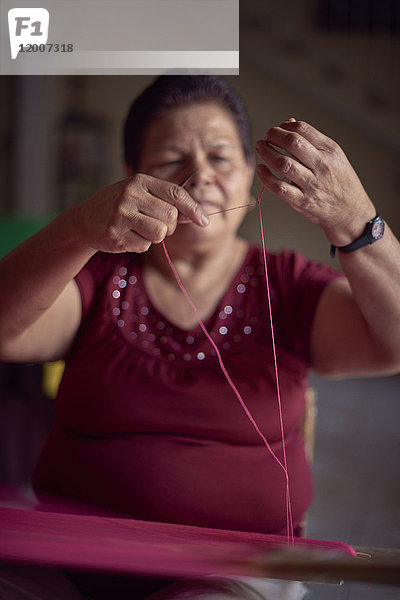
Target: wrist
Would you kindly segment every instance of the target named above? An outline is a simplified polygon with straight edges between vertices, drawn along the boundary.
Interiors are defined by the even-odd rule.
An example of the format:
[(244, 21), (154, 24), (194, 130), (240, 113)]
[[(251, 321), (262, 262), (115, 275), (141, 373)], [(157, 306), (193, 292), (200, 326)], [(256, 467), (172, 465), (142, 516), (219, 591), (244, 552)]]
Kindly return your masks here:
[(383, 219), (379, 215), (375, 215), (375, 217), (367, 222), (364, 227), (362, 234), (349, 243), (341, 246), (331, 244), (330, 254), (333, 259), (335, 255), (337, 249), (342, 253), (350, 253), (376, 242), (384, 236), (385, 226)]
[(371, 209), (361, 214), (354, 215), (346, 221), (343, 220), (330, 227), (322, 227), (329, 242), (337, 247), (345, 246), (357, 239), (363, 234), (367, 223), (374, 219), (377, 214), (376, 210), (372, 205)]
[(90, 245), (90, 241), (84, 223), (83, 215), (81, 214), (80, 205), (76, 205), (63, 213), (53, 222), (58, 228), (66, 246), (76, 255), (81, 255), (84, 260), (88, 260), (98, 251), (94, 247)]

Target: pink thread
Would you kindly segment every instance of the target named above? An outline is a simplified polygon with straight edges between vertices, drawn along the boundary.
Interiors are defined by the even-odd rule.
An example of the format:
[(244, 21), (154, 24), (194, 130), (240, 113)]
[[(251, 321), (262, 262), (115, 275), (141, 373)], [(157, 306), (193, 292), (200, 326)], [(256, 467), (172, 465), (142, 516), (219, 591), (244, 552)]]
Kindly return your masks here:
[(287, 529), (289, 538), (293, 542), (294, 535), (290, 493), (289, 479), (284, 431), (283, 417), (278, 370), (278, 365), (276, 349), (271, 300), (266, 250), (264, 231), (261, 207), (261, 199), (265, 188), (263, 187), (257, 197), (257, 201), (259, 212), (260, 227), (262, 244), (264, 268), (265, 272), (266, 288), (269, 313), (274, 364), (276, 390), (279, 410), (280, 425), (281, 433), (283, 457), (283, 468), (286, 479), (286, 516), (288, 525)]
[[(221, 354), (216, 344), (207, 330), (195, 306), (182, 282), (178, 273), (168, 253), (164, 240), (162, 242), (164, 253), (178, 285), (192, 309), (201, 328), (204, 334), (210, 342), (216, 353), (220, 367), (228, 383), (235, 394), (249, 420), (262, 441), (274, 459), (282, 469), (285, 475), (286, 481), (286, 516), (288, 544), (294, 544), (294, 534), (290, 495), (289, 478), (287, 464), (287, 459), (284, 435), (283, 417), (278, 372), (277, 360), (271, 304), (266, 252), (260, 201), (265, 188), (263, 187), (257, 198), (257, 203), (259, 208), (259, 212), (266, 284), (273, 352), (274, 363), (275, 379), (278, 403), (283, 454), (283, 464), (279, 459), (271, 447), (266, 437), (260, 429), (225, 367)], [(234, 207), (225, 210), (232, 210), (255, 204), (251, 204)], [(209, 213), (216, 214), (226, 211), (218, 211), (218, 213)]]
[(236, 206), (227, 209), (223, 209), (215, 212), (209, 213), (208, 212), (208, 216), (210, 216), (226, 212), (250, 206), (254, 207), (258, 203), (247, 203), (247, 204)]

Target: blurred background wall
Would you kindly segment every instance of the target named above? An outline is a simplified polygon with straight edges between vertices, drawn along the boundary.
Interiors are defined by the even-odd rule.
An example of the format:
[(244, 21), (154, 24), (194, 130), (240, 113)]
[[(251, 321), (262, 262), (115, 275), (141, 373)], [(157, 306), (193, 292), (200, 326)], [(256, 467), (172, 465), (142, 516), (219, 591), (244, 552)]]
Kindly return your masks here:
[[(251, 115), (254, 141), (263, 135), (268, 128), (291, 116), (310, 122), (342, 145), (380, 212), (398, 233), (400, 228), (400, 205), (398, 201), (400, 182), (400, 58), (399, 21), (400, 3), (396, 0), (282, 0), (278, 3), (261, 0), (240, 3), (240, 76), (229, 78), (243, 97)], [(0, 178), (0, 211), (4, 214), (45, 217), (86, 196), (100, 186), (123, 177), (121, 154), (121, 124), (131, 101), (153, 78), (145, 76), (129, 77), (3, 77), (1, 81), (0, 114), (1, 155), (3, 168)], [(278, 199), (266, 193), (267, 219), (283, 225), (267, 231), (270, 247), (294, 246), (309, 256), (323, 260), (327, 258), (327, 245), (322, 233), (309, 226)], [(244, 230), (251, 239), (257, 236), (256, 214), (250, 216)], [(255, 191), (261, 187), (255, 182)]]
[[(308, 121), (342, 145), (381, 214), (400, 235), (400, 2), (396, 0), (281, 0), (277, 2), (261, 0), (240, 3), (240, 76), (229, 78), (244, 99), (251, 117), (254, 142), (271, 127), (292, 116)], [(0, 250), (1, 254), (61, 210), (82, 199), (104, 185), (122, 178), (121, 123), (133, 98), (154, 78), (149, 76), (49, 77), (1, 77), (0, 82)], [(316, 496), (309, 518), (309, 536), (339, 539), (355, 544), (396, 546), (400, 544), (399, 436), (397, 424), (400, 416), (400, 376), (329, 383), (312, 374), (311, 381), (317, 390), (319, 410), (315, 464)], [(3, 365), (0, 374), (0, 452), (0, 478), (26, 484), (29, 464), (22, 475), (10, 469), (9, 449), (21, 453), (21, 444), (33, 444), (28, 461), (34, 462), (43, 434), (32, 441), (28, 426), (6, 427), (7, 419), (15, 418), (15, 401), (25, 403), (25, 411), (37, 414), (21, 381), (41, 378)], [(270, 249), (293, 248), (314, 259), (329, 262), (329, 244), (321, 231), (303, 220), (274, 195), (265, 192), (263, 199), (266, 239)], [(242, 230), (245, 236), (258, 243), (258, 218), (255, 210), (249, 214)], [(365, 589), (346, 587), (345, 591), (331, 591), (331, 598), (362, 598)], [(367, 594), (370, 600), (399, 597), (387, 587)], [(47, 415), (38, 429), (45, 432), (53, 409), (48, 399)], [(259, 181), (254, 182), (254, 195), (260, 188)], [(46, 401), (38, 401), (42, 411)]]

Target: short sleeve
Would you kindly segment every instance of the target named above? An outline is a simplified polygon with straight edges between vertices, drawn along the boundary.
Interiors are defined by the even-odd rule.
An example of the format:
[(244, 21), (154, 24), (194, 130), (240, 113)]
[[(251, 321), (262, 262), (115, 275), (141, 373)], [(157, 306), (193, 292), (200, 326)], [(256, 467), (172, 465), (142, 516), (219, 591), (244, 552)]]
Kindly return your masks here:
[(110, 263), (113, 256), (98, 252), (92, 257), (75, 277), (75, 281), (77, 284), (80, 292), (82, 305), (82, 321), (86, 318), (92, 306), (97, 293), (100, 287), (105, 280), (110, 269)]
[(276, 271), (278, 296), (277, 301), (277, 311), (282, 341), (287, 348), (310, 366), (310, 338), (313, 320), (320, 297), (327, 285), (344, 276), (339, 272), (325, 264), (308, 260), (300, 254), (284, 251), (276, 257)]

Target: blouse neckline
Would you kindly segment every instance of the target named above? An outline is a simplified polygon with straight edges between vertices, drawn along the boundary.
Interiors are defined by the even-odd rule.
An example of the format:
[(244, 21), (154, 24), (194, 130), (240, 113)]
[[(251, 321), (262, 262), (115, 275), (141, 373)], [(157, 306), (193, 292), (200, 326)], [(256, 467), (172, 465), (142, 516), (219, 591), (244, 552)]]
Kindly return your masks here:
[[(252, 244), (248, 244), (244, 257), (224, 293), (221, 297), (213, 313), (206, 319), (201, 320), (207, 329), (215, 320), (223, 307), (227, 304), (229, 295), (230, 295), (240, 275), (249, 261), (255, 249)], [(199, 323), (192, 328), (186, 329), (174, 323), (162, 312), (154, 305), (149, 295), (144, 282), (144, 277), (142, 277), (142, 288), (145, 295), (147, 305), (152, 314), (157, 315), (168, 326), (176, 330), (185, 335), (192, 334), (196, 335), (202, 330)], [(140, 267), (143, 275), (144, 267), (144, 260), (141, 256)]]

